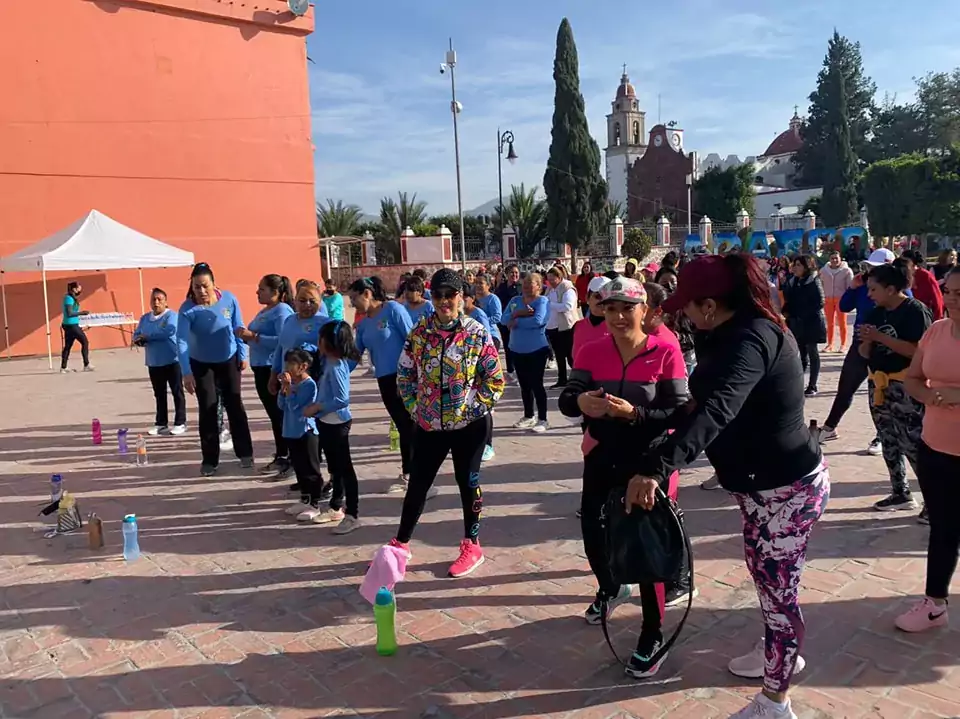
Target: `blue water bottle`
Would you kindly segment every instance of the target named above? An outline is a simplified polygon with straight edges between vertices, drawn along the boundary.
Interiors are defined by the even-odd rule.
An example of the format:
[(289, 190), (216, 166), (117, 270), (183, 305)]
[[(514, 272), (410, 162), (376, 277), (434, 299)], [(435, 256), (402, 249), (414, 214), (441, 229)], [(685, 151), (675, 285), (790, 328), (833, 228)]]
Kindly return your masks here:
[(124, 455), (128, 454), (128, 429), (124, 428), (123, 429), (119, 429), (117, 434), (118, 440), (118, 446), (119, 454)]
[(134, 561), (140, 557), (140, 550), (138, 540), (138, 528), (135, 514), (129, 514), (124, 517), (122, 525), (122, 531), (124, 544), (123, 549), (123, 556), (126, 561)]
[(375, 597), (374, 612), (377, 631), (376, 651), (382, 656), (391, 656), (395, 654), (398, 648), (395, 623), (396, 615), (396, 605), (393, 592), (382, 586)]
[(50, 501), (55, 502), (61, 498), (62, 494), (62, 475), (58, 473), (51, 476), (50, 485)]

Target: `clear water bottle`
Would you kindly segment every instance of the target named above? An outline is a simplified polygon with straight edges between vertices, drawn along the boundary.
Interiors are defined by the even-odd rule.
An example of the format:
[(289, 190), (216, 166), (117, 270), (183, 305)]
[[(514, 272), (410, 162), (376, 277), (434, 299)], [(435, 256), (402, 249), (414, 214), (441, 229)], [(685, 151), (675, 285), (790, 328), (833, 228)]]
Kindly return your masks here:
[(122, 524), (123, 544), (123, 556), (126, 561), (134, 561), (140, 557), (140, 550), (138, 540), (138, 526), (135, 514), (129, 514), (124, 517)]
[(128, 429), (123, 428), (118, 430), (117, 434), (119, 454), (123, 455), (128, 454)]
[(93, 445), (102, 445), (102, 429), (101, 424), (99, 419), (94, 418), (91, 425), (92, 441)]
[(147, 448), (145, 438), (141, 435), (137, 435), (136, 452), (136, 464), (139, 466), (146, 466), (148, 463), (148, 459)]
[(381, 587), (375, 598), (374, 608), (375, 622), (377, 630), (376, 651), (382, 656), (391, 656), (396, 653), (398, 646), (396, 632), (396, 604), (393, 592), (385, 587)]
[(58, 473), (51, 476), (50, 485), (50, 502), (56, 502), (62, 497), (62, 475)]

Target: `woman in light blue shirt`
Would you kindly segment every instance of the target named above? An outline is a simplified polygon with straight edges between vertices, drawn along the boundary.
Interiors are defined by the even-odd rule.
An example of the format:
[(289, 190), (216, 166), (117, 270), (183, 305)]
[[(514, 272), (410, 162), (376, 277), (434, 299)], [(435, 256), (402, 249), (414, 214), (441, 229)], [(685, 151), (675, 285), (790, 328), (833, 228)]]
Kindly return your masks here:
[[(179, 361), (180, 349), (178, 345), (178, 314), (168, 308), (167, 294), (163, 289), (154, 288), (151, 293), (150, 303), (152, 310), (142, 316), (134, 333), (133, 343), (145, 349), (145, 361), (156, 401), (155, 426), (148, 431), (150, 435), (166, 434), (181, 435), (186, 431), (186, 407), (181, 368)], [(171, 429), (168, 424), (167, 389), (168, 385), (174, 402), (174, 425)]]
[(257, 300), (263, 307), (248, 325), (237, 329), (236, 336), (250, 346), (250, 360), (258, 396), (270, 420), (275, 443), (274, 459), (261, 469), (261, 474), (275, 475), (277, 479), (285, 478), (292, 471), (287, 444), (283, 435), (283, 412), (274, 395), (269, 392), (269, 385), (274, 359), (278, 346), (280, 333), (285, 321), (293, 314), (293, 291), (289, 278), (276, 274), (269, 274), (260, 279), (257, 292)]
[(432, 302), (424, 297), (425, 290), (424, 281), (420, 278), (412, 275), (405, 283), (403, 287), (403, 305), (410, 317), (411, 321), (411, 325), (416, 325), (422, 317), (433, 312), (434, 308)]
[(238, 301), (232, 293), (217, 288), (212, 269), (204, 262), (193, 267), (188, 298), (179, 309), (178, 330), (181, 369), (185, 391), (196, 395), (199, 408), (199, 429), (202, 457), (201, 476), (211, 476), (216, 472), (220, 457), (220, 430), (218, 418), (218, 389), (229, 420), (235, 452), (243, 468), (253, 467), (253, 449), (248, 420), (241, 396), (241, 372), (248, 367), (248, 346), (236, 337), (236, 330), (244, 325)]
[[(543, 279), (539, 273), (530, 273), (524, 278), (522, 294), (511, 299), (502, 313), (502, 321), (509, 329), (509, 348), (513, 357), (524, 409), (524, 417), (515, 424), (515, 428), (528, 429), (538, 433), (548, 430), (546, 391), (543, 382), (549, 351), (546, 328), (549, 312), (549, 300), (542, 295)], [(537, 408), (537, 418), (534, 418), (534, 400)]]

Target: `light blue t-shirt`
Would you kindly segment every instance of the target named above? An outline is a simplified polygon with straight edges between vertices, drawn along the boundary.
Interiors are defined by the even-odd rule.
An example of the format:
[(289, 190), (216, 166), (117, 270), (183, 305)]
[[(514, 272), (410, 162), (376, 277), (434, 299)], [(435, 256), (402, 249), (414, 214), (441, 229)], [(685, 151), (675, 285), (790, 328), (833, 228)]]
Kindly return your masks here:
[[(530, 304), (535, 313), (531, 316), (516, 317), (516, 324), (512, 327), (510, 332), (509, 349), (514, 352), (524, 354), (535, 352), (548, 346), (546, 335), (546, 327), (549, 311), (549, 301), (544, 295), (533, 300)], [(502, 315), (502, 323), (506, 325), (514, 319), (513, 314), (523, 308), (525, 303), (522, 296), (516, 296), (509, 301)]]
[(366, 349), (370, 351), (377, 378), (396, 374), (399, 360), (406, 339), (413, 326), (409, 315), (406, 310), (399, 302), (386, 301), (377, 316), (364, 318), (356, 327), (356, 347), (361, 356)]
[(351, 420), (352, 416), (349, 405), (350, 401), (350, 374), (355, 364), (344, 359), (332, 359), (328, 357), (326, 361), (325, 368), (318, 386), (317, 402), (323, 407), (318, 419), (322, 423), (341, 424)]
[(258, 340), (250, 342), (250, 363), (252, 367), (273, 366), (273, 357), (278, 345), (280, 333), (287, 318), (294, 314), (293, 309), (284, 301), (272, 307), (261, 309), (249, 324), (247, 329), (258, 334)]
[(282, 431), (282, 437), (289, 439), (299, 439), (308, 433), (317, 434), (315, 417), (305, 417), (302, 412), (307, 406), (316, 402), (318, 389), (315, 381), (309, 376), (298, 383), (291, 385), (291, 393), (285, 396), (282, 392), (277, 395), (278, 405), (283, 412)]
[(142, 316), (134, 333), (134, 338), (142, 338), (147, 342), (144, 346), (145, 362), (146, 367), (162, 367), (178, 362), (181, 349), (178, 340), (178, 323), (179, 315), (169, 308), (159, 315), (149, 312)]
[(502, 340), (499, 326), (502, 322), (502, 304), (500, 298), (492, 292), (484, 297), (475, 297), (475, 304), (485, 313), (489, 321), (491, 334), (498, 339)]
[(62, 312), (63, 318), (61, 322), (62, 326), (75, 326), (79, 325), (80, 319), (79, 315), (80, 309), (79, 301), (71, 295), (68, 294), (64, 296), (62, 304)]
[(285, 354), (292, 349), (296, 349), (305, 344), (319, 348), (319, 331), (322, 326), (331, 321), (326, 313), (326, 309), (322, 307), (320, 312), (309, 318), (302, 318), (296, 314), (289, 315), (284, 322), (279, 335), (277, 347), (273, 355), (272, 365), (273, 371), (278, 374), (283, 371)]
[(404, 308), (410, 317), (412, 325), (416, 325), (422, 317), (431, 313), (435, 310), (431, 300), (427, 300), (416, 308), (412, 308), (404, 302), (403, 305)]
[(192, 375), (190, 359), (212, 364), (226, 362), (236, 355), (238, 360), (247, 361), (249, 353), (247, 345), (235, 336), (236, 329), (244, 326), (239, 304), (235, 296), (227, 290), (219, 291), (219, 298), (212, 306), (199, 305), (188, 299), (180, 306), (178, 322), (178, 339), (181, 343), (180, 361), (184, 376)]
[(493, 334), (490, 321), (487, 315), (483, 310), (476, 306), (475, 306), (472, 312), (469, 313), (469, 317), (479, 322), (487, 331), (492, 336)]

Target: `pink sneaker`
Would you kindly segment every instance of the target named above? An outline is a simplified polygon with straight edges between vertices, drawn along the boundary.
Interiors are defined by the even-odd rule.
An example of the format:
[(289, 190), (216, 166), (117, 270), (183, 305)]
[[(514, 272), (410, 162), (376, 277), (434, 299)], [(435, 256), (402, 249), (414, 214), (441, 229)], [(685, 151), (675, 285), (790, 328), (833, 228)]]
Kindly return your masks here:
[(926, 597), (919, 601), (909, 610), (896, 618), (895, 624), (898, 629), (911, 633), (916, 633), (948, 625), (948, 615), (946, 605), (938, 605), (931, 599)]
[(461, 541), (459, 557), (451, 566), (449, 570), (449, 576), (453, 578), (459, 578), (470, 574), (484, 562), (484, 556), (479, 543), (466, 538)]

